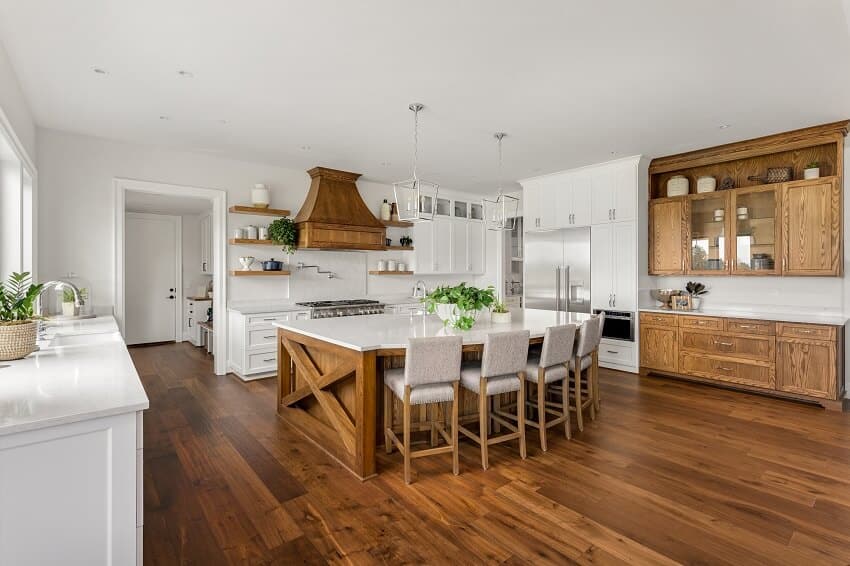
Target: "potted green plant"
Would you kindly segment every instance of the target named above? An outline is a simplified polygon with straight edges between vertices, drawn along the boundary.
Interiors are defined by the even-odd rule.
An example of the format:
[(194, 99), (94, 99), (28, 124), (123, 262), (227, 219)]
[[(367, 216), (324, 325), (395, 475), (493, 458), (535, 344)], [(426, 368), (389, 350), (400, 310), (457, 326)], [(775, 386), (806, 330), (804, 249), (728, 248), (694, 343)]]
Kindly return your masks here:
[(698, 282), (690, 281), (686, 283), (686, 290), (691, 297), (692, 310), (697, 310), (701, 308), (702, 297), (709, 292), (704, 284)]
[(399, 241), (401, 246), (405, 247), (409, 247), (411, 246), (413, 242), (412, 238), (408, 235), (405, 235), (401, 237)]
[(0, 282), (0, 361), (20, 359), (35, 351), (37, 335), (37, 323), (34, 317), (34, 306), (43, 285), (32, 284), (29, 272), (11, 274), (5, 283)]
[(62, 312), (63, 316), (72, 317), (75, 315), (75, 299), (74, 294), (72, 290), (67, 288), (63, 289), (63, 293)]
[(511, 322), (511, 313), (507, 306), (504, 302), (498, 301), (491, 307), (491, 322), (495, 324), (505, 324)]
[(814, 161), (807, 164), (804, 169), (804, 179), (816, 179), (820, 177), (820, 173), (819, 162)]
[(429, 313), (436, 314), (443, 322), (445, 326), (450, 324), (455, 328), (462, 330), (468, 330), (472, 328), (480, 311), (491, 306), (496, 302), (494, 286), (489, 286), (485, 289), (469, 286), (465, 283), (461, 283), (455, 286), (439, 286), (421, 300), (426, 306)]
[(270, 223), (268, 230), (269, 238), (275, 243), (282, 246), (283, 251), (289, 255), (295, 252), (295, 248), (297, 243), (297, 230), (294, 221), (289, 218), (284, 217), (277, 219)]

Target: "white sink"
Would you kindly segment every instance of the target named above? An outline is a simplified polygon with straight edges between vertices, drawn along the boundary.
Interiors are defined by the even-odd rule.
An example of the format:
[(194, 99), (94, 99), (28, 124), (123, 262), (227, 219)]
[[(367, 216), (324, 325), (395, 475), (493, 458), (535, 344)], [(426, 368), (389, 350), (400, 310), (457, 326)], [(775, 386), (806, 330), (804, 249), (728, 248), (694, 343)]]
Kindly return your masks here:
[(65, 346), (72, 346), (91, 345), (112, 342), (121, 342), (120, 334), (113, 332), (108, 333), (94, 333), (72, 334), (59, 334), (49, 338), (45, 347), (48, 348), (53, 348)]

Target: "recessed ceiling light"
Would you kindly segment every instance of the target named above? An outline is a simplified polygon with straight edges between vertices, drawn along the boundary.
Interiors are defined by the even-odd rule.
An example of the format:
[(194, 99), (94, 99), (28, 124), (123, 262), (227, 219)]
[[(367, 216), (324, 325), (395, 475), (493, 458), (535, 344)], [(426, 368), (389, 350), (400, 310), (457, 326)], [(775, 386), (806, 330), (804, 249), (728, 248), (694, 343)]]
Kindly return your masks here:
[(159, 118), (160, 120), (165, 121), (166, 121), (170, 120), (170, 117), (166, 115), (160, 115)]
[(724, 129), (727, 129), (731, 127), (731, 124), (721, 124), (717, 127), (722, 130)]
[(392, 163), (387, 161), (383, 161), (379, 164), (383, 167), (388, 167), (392, 165)]
[(218, 122), (216, 123), (223, 125), (225, 125), (229, 122), (225, 119), (220, 119), (215, 121)]
[(178, 76), (179, 76), (183, 78), (193, 78), (194, 74), (190, 71), (186, 70), (178, 70), (177, 72)]
[(299, 147), (301, 148), (300, 149), (304, 151), (309, 151), (312, 149), (310, 145), (303, 145)]
[(108, 75), (108, 71), (105, 69), (101, 67), (92, 67), (92, 71), (96, 74), (101, 75)]

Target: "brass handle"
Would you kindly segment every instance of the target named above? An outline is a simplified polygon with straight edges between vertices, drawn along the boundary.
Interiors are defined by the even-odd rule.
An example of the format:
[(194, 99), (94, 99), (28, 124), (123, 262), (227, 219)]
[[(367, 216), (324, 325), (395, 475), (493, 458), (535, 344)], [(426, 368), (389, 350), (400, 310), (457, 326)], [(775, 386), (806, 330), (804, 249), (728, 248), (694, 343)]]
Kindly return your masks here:
[(720, 366), (716, 369), (723, 371), (734, 371), (734, 368), (731, 368), (723, 366)]
[(729, 342), (718, 342), (718, 344), (722, 346), (726, 346), (730, 347), (734, 345), (733, 343)]
[(809, 334), (813, 332), (810, 330), (800, 329), (800, 332), (802, 333)]
[(739, 328), (753, 328), (753, 326), (749, 325), (745, 325), (741, 324), (740, 323)]
[(704, 321), (697, 321), (696, 324), (699, 325), (704, 325), (707, 323)]
[(276, 361), (276, 358), (270, 358), (269, 359), (265, 359), (262, 361), (266, 362), (269, 362)]

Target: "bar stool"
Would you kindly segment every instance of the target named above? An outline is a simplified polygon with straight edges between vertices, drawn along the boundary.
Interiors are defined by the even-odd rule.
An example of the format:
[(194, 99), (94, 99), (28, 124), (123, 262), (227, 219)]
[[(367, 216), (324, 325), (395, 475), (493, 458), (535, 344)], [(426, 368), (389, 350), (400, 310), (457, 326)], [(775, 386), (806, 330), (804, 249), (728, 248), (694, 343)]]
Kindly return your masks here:
[[(579, 431), (583, 431), (583, 411), (589, 407), (591, 419), (595, 421), (595, 406), (594, 379), (592, 375), (594, 360), (593, 353), (598, 349), (601, 338), (600, 328), (602, 320), (600, 316), (594, 316), (583, 323), (579, 332), (579, 339), (575, 350), (574, 359), (570, 361), (569, 367), (574, 387), (574, 409), (576, 413)], [(586, 392), (582, 393), (582, 384), (586, 384)], [(583, 378), (582, 372), (588, 372)]]
[[(410, 473), (411, 459), (452, 452), (453, 474), (459, 474), (458, 445), (458, 384), (460, 376), (462, 349), (462, 336), (448, 336), (409, 339), (405, 357), (405, 367), (385, 370), (384, 412), (385, 446), (387, 454), (391, 454), (394, 443), (404, 457), (404, 479), (407, 484), (411, 483)], [(412, 451), (411, 446), (411, 405), (439, 404), (451, 401), (451, 436), (447, 433), (443, 424), (433, 419), (429, 422), (416, 424), (416, 431), (431, 429), (431, 448)], [(399, 440), (393, 429), (393, 394), (403, 402), (403, 441)], [(436, 446), (436, 430), (446, 442), (445, 446)]]
[[(459, 427), (460, 432), (480, 445), (482, 466), (485, 470), (489, 467), (488, 449), (489, 445), (519, 439), (520, 454), (522, 458), (526, 459), (525, 418), (525, 373), (530, 335), (529, 330), (487, 334), (484, 343), (481, 364), (465, 364), (461, 371), (461, 383), (463, 388), (479, 396), (479, 436), (463, 426)], [(491, 414), (489, 410), (489, 397), (517, 391), (516, 415), (517, 427), (497, 414)], [(488, 431), (491, 420), (507, 428), (511, 432), (490, 438)]]
[[(560, 413), (550, 406), (554, 405), (546, 402), (546, 389), (549, 384), (561, 381), (561, 391), (569, 391), (569, 365), (575, 347), (576, 325), (570, 324), (546, 328), (540, 358), (530, 356), (527, 363), (527, 380), (537, 385), (536, 403), (528, 403), (537, 409), (537, 421), (527, 420), (526, 425), (539, 429), (541, 450), (547, 451), (547, 429), (562, 423), (565, 425), (565, 435), (567, 439), (571, 438), (569, 395), (562, 395), (561, 409)], [(547, 413), (553, 414), (556, 418), (547, 422)]]
[(599, 365), (598, 360), (599, 350), (603, 333), (605, 321), (605, 312), (601, 311), (598, 315), (599, 321), (598, 339), (597, 340), (596, 347), (592, 354), (592, 377), (594, 382), (593, 385), (593, 394), (595, 411), (599, 412), (601, 404), (601, 397), (599, 385)]

